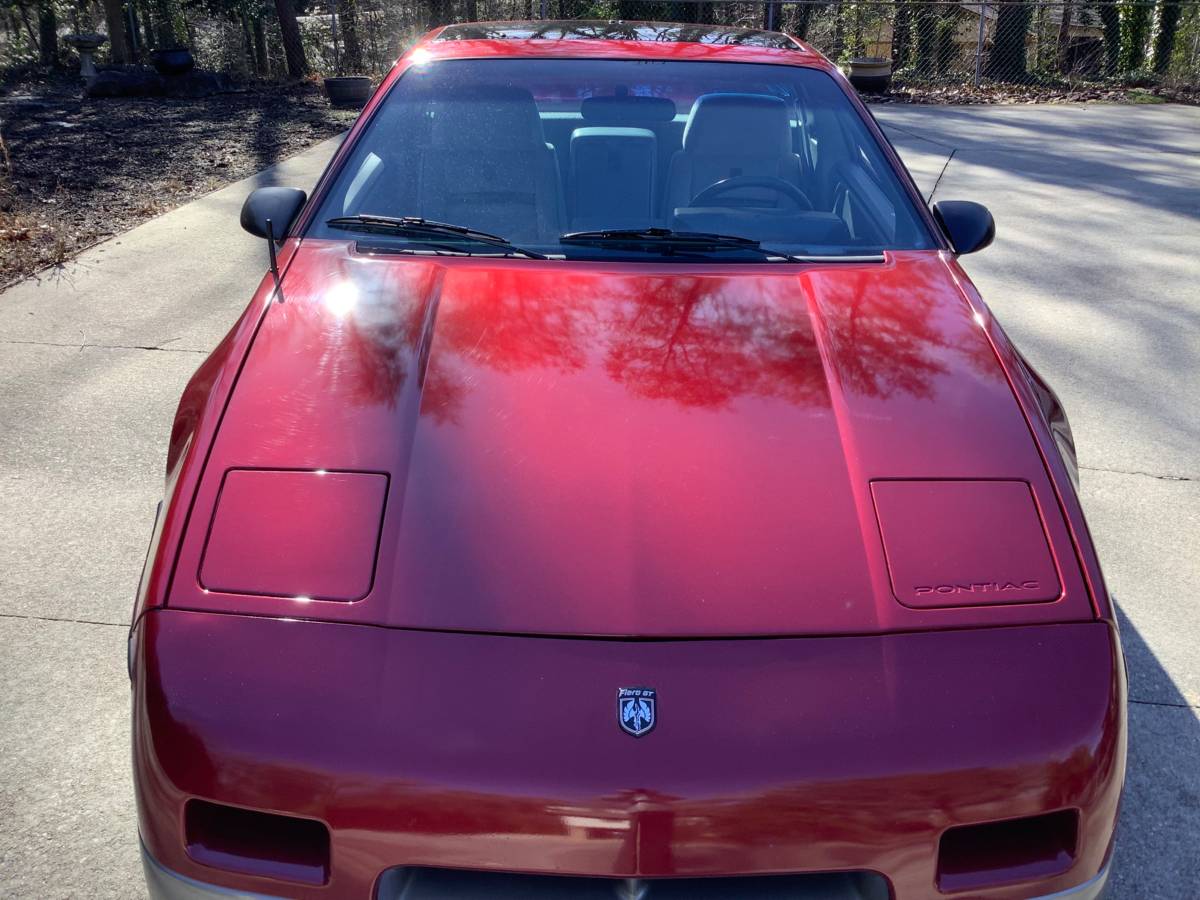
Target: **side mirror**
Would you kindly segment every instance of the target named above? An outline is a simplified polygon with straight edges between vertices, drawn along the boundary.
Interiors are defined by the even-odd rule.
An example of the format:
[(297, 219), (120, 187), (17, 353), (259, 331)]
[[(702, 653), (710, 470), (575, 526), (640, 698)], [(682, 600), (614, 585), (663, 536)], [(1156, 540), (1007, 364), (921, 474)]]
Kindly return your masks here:
[(265, 187), (254, 190), (245, 200), (240, 215), (241, 226), (249, 233), (258, 237), (268, 238), (267, 221), (271, 222), (270, 232), (277, 242), (282, 240), (306, 201), (307, 196), (304, 191), (292, 188), (280, 187)]
[(935, 217), (949, 238), (956, 254), (969, 254), (983, 249), (992, 243), (995, 235), (995, 225), (993, 217), (986, 207), (975, 202), (947, 200), (935, 202), (931, 207)]

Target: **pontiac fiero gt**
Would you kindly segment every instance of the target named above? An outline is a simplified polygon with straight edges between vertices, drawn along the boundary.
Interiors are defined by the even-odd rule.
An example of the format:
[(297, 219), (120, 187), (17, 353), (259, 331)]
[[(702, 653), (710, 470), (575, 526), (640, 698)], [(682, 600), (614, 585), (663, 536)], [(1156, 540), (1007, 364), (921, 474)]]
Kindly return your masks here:
[(966, 200), (925, 204), (883, 134), (834, 66), (803, 44), (774, 32), (645, 23), (542, 22), (448, 26), (426, 37), (395, 64), (312, 194), (264, 187), (247, 199), (241, 222), (269, 243), (272, 265), (242, 316), (185, 389), (170, 437), (166, 489), (136, 603), (130, 640), (135, 781), (147, 880), (154, 897), (439, 898), (1096, 898), (1105, 888), (1126, 757), (1125, 677), (1114, 615), (1076, 494), (1073, 438), (1057, 398), (1010, 343), (956, 260), (992, 241), (992, 216)]

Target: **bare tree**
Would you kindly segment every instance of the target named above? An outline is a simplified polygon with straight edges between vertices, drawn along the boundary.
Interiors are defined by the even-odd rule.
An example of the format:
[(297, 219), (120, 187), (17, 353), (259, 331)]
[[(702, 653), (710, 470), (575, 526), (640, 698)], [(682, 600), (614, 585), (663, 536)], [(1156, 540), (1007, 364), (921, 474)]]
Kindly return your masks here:
[(1120, 67), (1125, 74), (1141, 69), (1146, 60), (1146, 49), (1153, 24), (1153, 16), (1154, 8), (1151, 0), (1129, 0), (1121, 9), (1122, 27), (1122, 41)]
[(1058, 71), (1063, 74), (1068, 74), (1070, 69), (1070, 32), (1073, 15), (1073, 10), (1070, 0), (1066, 0), (1062, 9), (1057, 44), (1057, 58), (1056, 62)]
[(1031, 19), (1032, 9), (1029, 2), (1008, 2), (998, 6), (993, 46), (988, 58), (986, 73), (989, 77), (1005, 81), (1023, 81), (1027, 75), (1026, 47), (1025, 42)]
[(1121, 28), (1119, 8), (1113, 3), (1102, 3), (1097, 6), (1102, 26), (1102, 31), (1105, 55), (1103, 72), (1107, 76), (1113, 76), (1118, 69), (1121, 46)]
[(306, 76), (309, 71), (293, 0), (274, 0), (280, 27), (285, 53), (286, 63), (289, 77), (298, 79)]
[(114, 63), (121, 64), (131, 61), (131, 56), (127, 39), (122, 0), (104, 0), (103, 4), (108, 34), (110, 60)]
[(38, 10), (39, 54), (39, 60), (42, 66), (51, 66), (57, 64), (58, 52), (58, 42), (57, 38), (58, 20), (53, 4), (50, 0), (45, 0)]
[(1155, 72), (1159, 74), (1165, 73), (1170, 65), (1181, 12), (1181, 6), (1178, 0), (1163, 0), (1159, 9), (1159, 27), (1155, 38), (1153, 52), (1153, 67)]
[(361, 73), (364, 68), (362, 46), (359, 31), (357, 0), (338, 0), (341, 33), (345, 44), (344, 70), (351, 73)]

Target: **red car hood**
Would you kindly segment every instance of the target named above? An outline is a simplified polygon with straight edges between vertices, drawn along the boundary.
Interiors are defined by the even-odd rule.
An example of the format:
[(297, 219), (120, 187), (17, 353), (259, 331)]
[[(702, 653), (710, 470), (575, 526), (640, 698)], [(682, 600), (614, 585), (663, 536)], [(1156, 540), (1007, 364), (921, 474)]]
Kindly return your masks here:
[[(936, 253), (897, 254), (884, 263), (817, 267), (600, 265), (357, 255), (349, 243), (308, 241), (297, 250), (285, 279), (286, 300), (267, 311), (223, 420), (192, 515), (170, 602), (176, 606), (350, 620), (414, 628), (617, 636), (689, 636), (868, 632), (985, 620), (990, 623), (1091, 614), (1037, 446), (984, 330), (958, 285), (956, 264)], [(882, 479), (1026, 481), (1045, 524), (1062, 591), (1047, 602), (981, 609), (968, 598), (931, 611), (900, 602), (889, 577), (872, 486)], [(237, 469), (376, 473), (291, 503), (292, 478), (271, 470), (229, 481)], [(1001, 541), (1014, 526), (1001, 505), (976, 510)], [(224, 518), (212, 518), (225, 481)]]

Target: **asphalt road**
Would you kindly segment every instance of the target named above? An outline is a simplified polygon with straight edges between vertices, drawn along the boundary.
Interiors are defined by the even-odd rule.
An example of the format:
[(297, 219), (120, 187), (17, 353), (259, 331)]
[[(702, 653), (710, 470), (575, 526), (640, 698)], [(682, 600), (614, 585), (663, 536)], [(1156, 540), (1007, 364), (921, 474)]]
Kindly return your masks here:
[[(1191, 898), (1200, 880), (1200, 627), (1195, 596), (1200, 579), (1200, 225), (1200, 108), (1091, 106), (932, 108), (893, 106), (877, 111), (926, 194), (986, 202), (998, 220), (997, 244), (964, 263), (1011, 335), (1060, 392), (1072, 419), (1081, 458), (1084, 502), (1110, 585), (1119, 599), (1131, 682), (1131, 757), (1112, 896), (1118, 898)], [(164, 451), (174, 405), (189, 375), (239, 314), (264, 266), (264, 248), (237, 228), (237, 212), (244, 194), (259, 183), (312, 184), (333, 146), (332, 141), (273, 169), (178, 209), (84, 254), (66, 270), (0, 293), (0, 897), (142, 896), (128, 756), (128, 685), (125, 673), (125, 629), (162, 479)]]

